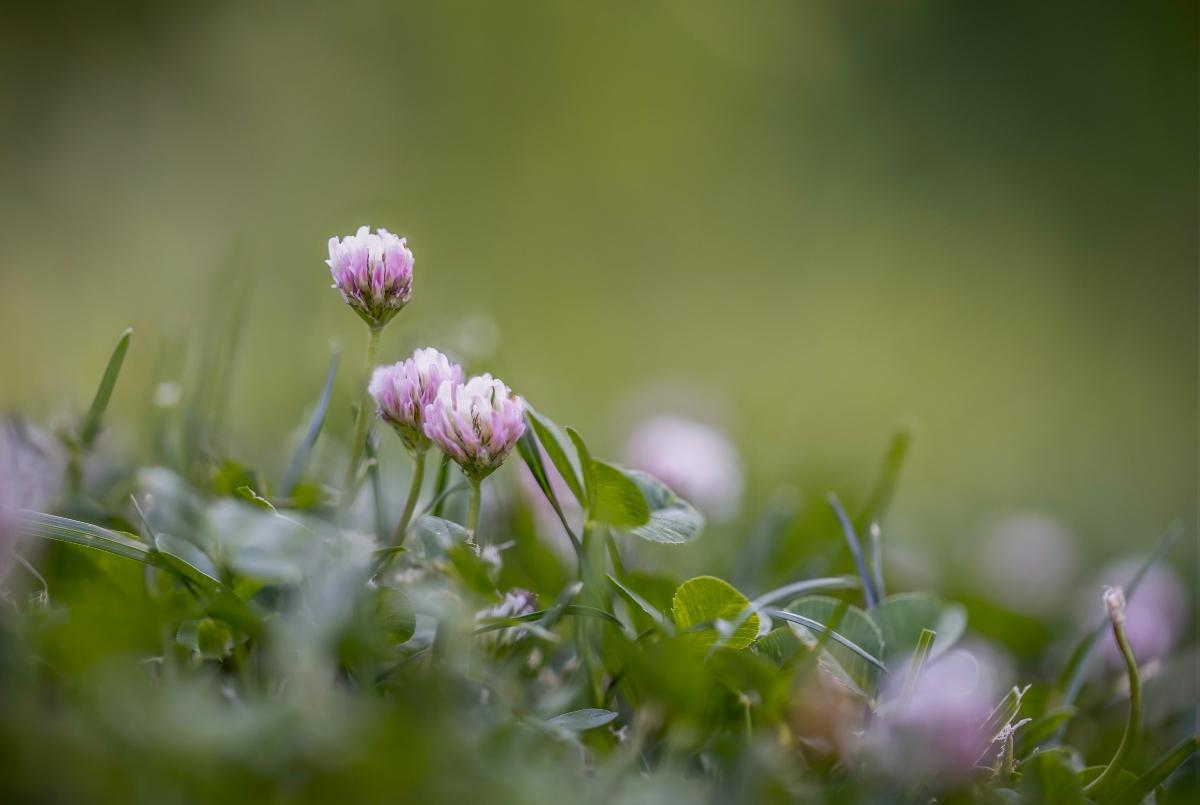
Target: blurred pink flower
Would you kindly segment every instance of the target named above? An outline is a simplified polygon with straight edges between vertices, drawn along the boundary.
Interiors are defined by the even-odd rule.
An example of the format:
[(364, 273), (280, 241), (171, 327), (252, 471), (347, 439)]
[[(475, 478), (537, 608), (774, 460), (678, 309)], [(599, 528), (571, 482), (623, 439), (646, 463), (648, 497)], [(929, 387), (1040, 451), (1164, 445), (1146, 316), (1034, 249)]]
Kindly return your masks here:
[[(1186, 629), (1189, 604), (1187, 591), (1173, 570), (1162, 564), (1157, 564), (1148, 571), (1135, 591), (1129, 596), (1125, 612), (1125, 628), (1127, 637), (1139, 664), (1165, 659), (1176, 645)], [(1112, 563), (1105, 567), (1097, 577), (1097, 586), (1089, 589), (1088, 623), (1096, 619), (1095, 588), (1122, 585), (1127, 589), (1141, 561), (1137, 558), (1129, 558)], [(1114, 638), (1109, 633), (1101, 643), (1101, 655), (1107, 664), (1117, 669), (1125, 666)]]
[(335, 288), (339, 290), (346, 302), (372, 327), (382, 327), (411, 300), (413, 273), (413, 255), (406, 245), (406, 241), (382, 228), (371, 234), (368, 227), (362, 226), (355, 234), (339, 239), (335, 237), (329, 239), (329, 265)]
[(19, 529), (15, 509), (45, 511), (52, 506), (59, 494), (66, 463), (66, 458), (57, 442), (44, 433), (18, 420), (0, 421), (0, 578), (7, 569), (17, 542)]
[(905, 674), (894, 674), (887, 688), (881, 713), (866, 734), (863, 747), (886, 777), (911, 781), (920, 780), (952, 787), (968, 779), (976, 763), (988, 751), (992, 738), (981, 729), (999, 698), (993, 674), (970, 652), (956, 648), (925, 666), (910, 691), (903, 693)]
[(441, 382), (462, 383), (463, 369), (434, 348), (417, 349), (411, 358), (386, 366), (376, 368), (367, 389), (375, 402), (379, 416), (394, 428), (407, 448), (412, 452), (425, 452), (430, 446), (430, 441), (423, 431), (424, 408), (435, 400)]
[[(475, 618), (477, 623), (491, 619), (504, 619), (524, 616), (536, 611), (537, 594), (520, 588), (508, 591), (500, 603), (477, 612)], [(512, 644), (527, 634), (528, 630), (522, 627), (514, 626), (482, 633), (480, 637), (483, 642), (494, 647)]]
[(1036, 512), (1018, 512), (1007, 516), (992, 525), (983, 535), (981, 547), (973, 553), (976, 573), (987, 596), (1015, 612), (1044, 615), (1060, 610), (1064, 596), (1071, 588), (1077, 565), (1077, 550), (1074, 537), (1063, 525), (1053, 518)]
[(504, 383), (488, 374), (469, 379), (465, 384), (448, 381), (441, 382), (434, 400), (424, 409), (424, 430), (426, 435), (461, 467), (465, 474), (477, 480), (484, 478), (501, 465), (524, 433), (524, 400), (512, 393)]
[(643, 470), (662, 480), (674, 491), (717, 520), (728, 519), (737, 513), (744, 490), (744, 478), (741, 461), (736, 447), (725, 433), (709, 425), (679, 415), (663, 414), (644, 421), (630, 437), (624, 452), (626, 462), (632, 467)]

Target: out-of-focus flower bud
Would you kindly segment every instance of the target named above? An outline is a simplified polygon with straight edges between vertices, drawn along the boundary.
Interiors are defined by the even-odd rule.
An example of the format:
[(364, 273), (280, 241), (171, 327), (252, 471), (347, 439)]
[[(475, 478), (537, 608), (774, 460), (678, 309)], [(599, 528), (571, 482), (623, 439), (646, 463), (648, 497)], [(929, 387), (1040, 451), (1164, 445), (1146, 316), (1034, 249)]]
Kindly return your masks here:
[(1018, 512), (1007, 515), (985, 530), (980, 549), (973, 552), (976, 573), (986, 595), (1013, 611), (1035, 615), (1049, 615), (1061, 610), (1064, 596), (1071, 588), (1077, 565), (1076, 539), (1057, 519), (1035, 512)]
[(328, 264), (334, 281), (333, 287), (339, 290), (344, 299), (359, 316), (373, 328), (381, 328), (409, 302), (412, 294), (413, 272), (413, 255), (406, 245), (406, 240), (380, 228), (373, 234), (363, 225), (355, 234), (339, 239), (335, 237), (330, 239)]
[(415, 453), (424, 453), (430, 446), (430, 441), (424, 431), (424, 410), (436, 397), (439, 387), (443, 382), (460, 383), (463, 375), (461, 367), (434, 348), (417, 349), (411, 358), (391, 365), (376, 368), (367, 389), (375, 402), (379, 416), (394, 428), (409, 451)]
[[(521, 589), (515, 589), (508, 592), (499, 604), (477, 612), (475, 618), (476, 622), (486, 621), (492, 619), (501, 619), (519, 617), (536, 611), (537, 597), (535, 593)], [(481, 637), (484, 642), (496, 647), (510, 645), (527, 634), (528, 630), (522, 627), (515, 626), (482, 633)]]
[(441, 382), (435, 398), (424, 410), (424, 430), (426, 436), (456, 462), (467, 476), (477, 481), (489, 475), (503, 463), (525, 431), (524, 401), (512, 393), (504, 383), (488, 374), (472, 378), (464, 384), (447, 381)]
[(681, 416), (668, 414), (653, 417), (645, 421), (634, 431), (625, 449), (625, 460), (630, 466), (647, 472), (662, 480), (673, 490), (717, 520), (728, 519), (737, 513), (744, 490), (744, 476), (737, 448), (725, 433), (709, 425)]

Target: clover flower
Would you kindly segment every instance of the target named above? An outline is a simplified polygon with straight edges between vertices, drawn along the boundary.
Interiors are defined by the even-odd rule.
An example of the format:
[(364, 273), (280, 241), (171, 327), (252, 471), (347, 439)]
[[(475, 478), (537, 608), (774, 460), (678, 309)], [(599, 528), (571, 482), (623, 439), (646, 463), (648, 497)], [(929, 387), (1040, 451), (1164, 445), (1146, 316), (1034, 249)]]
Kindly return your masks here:
[(375, 402), (379, 416), (394, 428), (408, 450), (413, 453), (424, 453), (432, 444), (424, 431), (424, 410), (435, 398), (442, 382), (460, 383), (463, 375), (462, 368), (434, 348), (417, 349), (410, 358), (391, 365), (375, 368), (367, 390)]
[(381, 328), (410, 301), (412, 293), (413, 271), (413, 255), (406, 245), (406, 240), (380, 228), (373, 234), (364, 225), (354, 234), (340, 239), (330, 237), (328, 264), (334, 281), (333, 285), (356, 313), (372, 328)]
[(488, 374), (469, 379), (465, 384), (446, 380), (439, 387), (435, 398), (424, 410), (424, 434), (455, 461), (472, 482), (478, 482), (498, 468), (508, 456), (524, 432), (524, 400), (512, 393), (504, 383)]
[[(535, 593), (519, 588), (515, 588), (505, 594), (504, 599), (499, 603), (476, 613), (475, 620), (477, 624), (486, 624), (492, 621), (520, 617), (536, 611), (537, 597)], [(483, 643), (493, 648), (511, 645), (528, 634), (529, 629), (518, 626), (514, 626), (482, 632), (480, 636)]]

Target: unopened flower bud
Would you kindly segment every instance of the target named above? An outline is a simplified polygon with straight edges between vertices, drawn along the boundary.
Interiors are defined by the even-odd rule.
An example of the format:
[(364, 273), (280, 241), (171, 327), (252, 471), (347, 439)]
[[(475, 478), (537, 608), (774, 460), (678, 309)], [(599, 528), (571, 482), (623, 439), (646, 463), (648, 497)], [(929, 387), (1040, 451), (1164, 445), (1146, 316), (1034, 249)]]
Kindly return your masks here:
[(411, 358), (391, 365), (376, 368), (367, 389), (375, 402), (379, 416), (394, 428), (409, 451), (415, 453), (424, 453), (430, 446), (430, 441), (424, 431), (424, 410), (435, 398), (442, 382), (460, 383), (463, 375), (461, 367), (434, 348), (417, 349)]
[(363, 225), (355, 234), (339, 239), (335, 237), (330, 239), (328, 264), (334, 281), (333, 287), (339, 290), (344, 299), (361, 318), (374, 328), (382, 327), (411, 300), (413, 273), (413, 255), (406, 245), (406, 240), (380, 228), (373, 234)]
[(524, 433), (524, 401), (512, 393), (504, 383), (487, 373), (471, 379), (465, 384), (449, 381), (442, 382), (435, 398), (424, 410), (424, 430), (426, 435), (460, 466), (467, 476), (479, 481), (501, 465)]
[(1112, 586), (1104, 588), (1103, 599), (1110, 621), (1117, 625), (1123, 625), (1125, 621), (1126, 611), (1126, 600), (1121, 586)]

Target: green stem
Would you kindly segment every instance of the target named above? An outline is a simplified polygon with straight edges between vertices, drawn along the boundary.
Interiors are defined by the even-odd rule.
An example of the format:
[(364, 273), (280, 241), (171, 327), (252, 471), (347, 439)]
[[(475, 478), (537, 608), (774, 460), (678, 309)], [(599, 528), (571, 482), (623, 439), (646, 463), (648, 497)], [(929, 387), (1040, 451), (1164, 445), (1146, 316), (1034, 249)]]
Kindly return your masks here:
[(470, 489), (469, 505), (466, 525), (469, 535), (470, 542), (476, 542), (481, 500), (481, 480), (469, 477), (468, 478)]
[(443, 454), (442, 458), (435, 481), (433, 499), (435, 501), (432, 513), (434, 517), (439, 517), (443, 516), (444, 508), (445, 494), (449, 479), (450, 459), (449, 455)]
[(402, 545), (421, 491), (427, 452), (414, 453), (413, 458), (414, 462), (408, 497), (402, 514), (391, 541), (391, 545)]
[[(347, 510), (353, 501), (358, 471), (366, 439), (366, 434), (370, 416), (369, 396), (364, 382), (361, 394), (352, 447), (351, 457), (342, 486), (341, 507)], [(382, 329), (377, 327), (370, 327), (366, 351), (365, 371), (369, 374), (374, 364)]]
[(1130, 752), (1137, 737), (1140, 722), (1141, 700), (1140, 682), (1136, 660), (1125, 633), (1123, 617), (1112, 619), (1112, 630), (1125, 662), (1129, 679), (1130, 695), (1130, 708), (1125, 730), (1120, 743), (1113, 757), (1103, 772), (1084, 788), (1084, 793), (1093, 798), (1119, 776), (1124, 762)]

